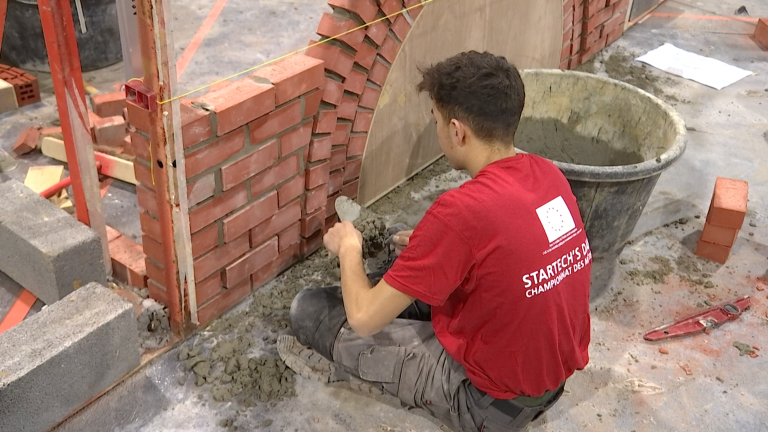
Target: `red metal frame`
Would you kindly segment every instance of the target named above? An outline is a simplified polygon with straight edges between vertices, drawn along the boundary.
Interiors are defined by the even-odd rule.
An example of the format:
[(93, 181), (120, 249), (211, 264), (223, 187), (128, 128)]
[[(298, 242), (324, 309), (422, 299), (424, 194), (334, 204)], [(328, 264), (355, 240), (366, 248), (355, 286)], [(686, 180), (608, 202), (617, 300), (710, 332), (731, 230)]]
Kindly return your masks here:
[(2, 43), (4, 31), (4, 25), (5, 23), (7, 10), (8, 0), (0, 0), (0, 46)]

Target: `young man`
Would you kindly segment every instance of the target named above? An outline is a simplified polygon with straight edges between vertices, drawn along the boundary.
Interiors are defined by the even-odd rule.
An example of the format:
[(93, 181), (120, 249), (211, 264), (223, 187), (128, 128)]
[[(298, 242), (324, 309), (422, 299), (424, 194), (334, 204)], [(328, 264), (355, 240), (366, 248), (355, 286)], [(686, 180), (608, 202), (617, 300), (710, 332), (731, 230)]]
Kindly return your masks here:
[[(291, 322), (296, 338), (350, 374), (371, 383), (413, 407), (422, 408), (458, 431), (508, 431), (521, 429), (558, 401), (567, 378), (587, 364), (590, 338), (589, 295), (591, 254), (575, 198), (564, 176), (551, 162), (533, 155), (516, 153), (513, 142), (525, 101), (524, 85), (516, 68), (503, 57), (467, 51), (424, 70), (418, 89), (431, 97), (440, 146), (454, 168), (468, 171), (472, 179), (457, 189), (444, 193), (435, 201), (413, 232), (397, 235), (399, 242), (407, 246), (380, 282), (372, 287), (364, 270), (360, 233), (349, 223), (336, 224), (323, 239), (328, 250), (341, 258), (341, 287), (304, 289), (291, 306)], [(297, 347), (288, 336), (281, 336), (281, 357), (288, 358)], [(312, 364), (297, 365), (295, 356), (285, 362), (301, 370)]]

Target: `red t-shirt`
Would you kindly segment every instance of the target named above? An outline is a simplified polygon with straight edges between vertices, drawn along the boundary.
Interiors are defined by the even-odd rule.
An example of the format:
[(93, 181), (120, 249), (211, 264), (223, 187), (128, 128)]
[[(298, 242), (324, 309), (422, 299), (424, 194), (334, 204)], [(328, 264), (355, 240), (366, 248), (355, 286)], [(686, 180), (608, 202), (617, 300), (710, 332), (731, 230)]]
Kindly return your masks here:
[(520, 395), (538, 397), (548, 390), (554, 390), (577, 370), (587, 366), (590, 337), (589, 297), (591, 254), (575, 198), (566, 179), (554, 164), (536, 155), (520, 154), (488, 165), (473, 179), (439, 197), (415, 229), (408, 246), (384, 277), (387, 283), (404, 293), (432, 305), (432, 322), (437, 337), (447, 352), (465, 368), (468, 377), (477, 388), (497, 399), (510, 399)]

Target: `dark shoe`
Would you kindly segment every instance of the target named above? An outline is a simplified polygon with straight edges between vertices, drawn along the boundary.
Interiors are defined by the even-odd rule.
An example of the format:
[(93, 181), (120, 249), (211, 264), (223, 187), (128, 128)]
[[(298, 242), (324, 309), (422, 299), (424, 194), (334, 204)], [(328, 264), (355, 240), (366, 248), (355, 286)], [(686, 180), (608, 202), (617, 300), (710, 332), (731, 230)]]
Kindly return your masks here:
[(292, 302), (289, 315), (292, 329), (299, 343), (310, 347), (327, 359), (332, 361), (333, 348), (337, 336), (342, 326), (347, 321), (340, 287), (326, 287), (324, 288), (307, 288), (299, 292)]

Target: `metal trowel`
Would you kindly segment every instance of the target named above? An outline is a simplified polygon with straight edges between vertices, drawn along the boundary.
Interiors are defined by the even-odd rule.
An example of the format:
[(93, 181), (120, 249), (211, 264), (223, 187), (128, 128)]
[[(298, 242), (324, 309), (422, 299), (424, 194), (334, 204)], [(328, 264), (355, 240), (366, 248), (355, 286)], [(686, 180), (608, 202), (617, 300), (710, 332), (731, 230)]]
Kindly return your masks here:
[(361, 213), (362, 207), (351, 199), (345, 196), (341, 196), (336, 199), (335, 204), (335, 208), (340, 220), (343, 222), (349, 222), (354, 223), (354, 221), (358, 219)]

